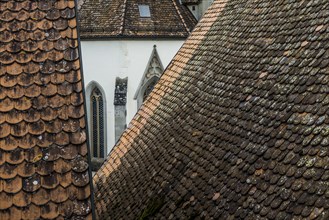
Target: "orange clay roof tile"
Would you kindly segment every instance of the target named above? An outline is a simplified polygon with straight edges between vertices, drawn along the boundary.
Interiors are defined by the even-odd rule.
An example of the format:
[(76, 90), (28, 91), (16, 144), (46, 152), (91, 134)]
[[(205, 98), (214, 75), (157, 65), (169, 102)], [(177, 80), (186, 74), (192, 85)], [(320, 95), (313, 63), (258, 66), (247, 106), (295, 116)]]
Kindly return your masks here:
[(329, 27), (328, 0), (306, 1), (234, 0), (216, 0), (179, 51), (98, 172), (94, 176), (96, 207), (97, 216), (101, 219), (296, 219), (328, 219), (329, 213), (328, 200), (328, 162), (329, 126), (328, 114)]
[(73, 0), (62, 0), (54, 1), (42, 0), (38, 1), (23, 0), (19, 1), (0, 1), (0, 201), (0, 219), (86, 219), (91, 218), (91, 199), (88, 161), (87, 156), (86, 131), (83, 89), (80, 67), (78, 42), (77, 37), (75, 4)]

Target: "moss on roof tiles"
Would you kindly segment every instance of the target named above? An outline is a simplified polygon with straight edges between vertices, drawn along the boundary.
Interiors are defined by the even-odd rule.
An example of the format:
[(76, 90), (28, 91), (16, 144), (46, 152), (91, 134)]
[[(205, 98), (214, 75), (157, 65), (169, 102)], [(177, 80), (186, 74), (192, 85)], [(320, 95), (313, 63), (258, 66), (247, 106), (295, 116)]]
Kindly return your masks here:
[(165, 195), (161, 208), (151, 215), (156, 219), (186, 219), (198, 217), (206, 219), (255, 219), (259, 218), (278, 219), (306, 218), (313, 219), (328, 219), (328, 179), (327, 164), (329, 160), (327, 127), (329, 123), (327, 115), (328, 110), (327, 91), (329, 65), (328, 61), (329, 17), (329, 2), (323, 1), (216, 0), (169, 65), (162, 77), (110, 154), (105, 163), (94, 177), (97, 216), (104, 219), (137, 218), (148, 208), (149, 201), (156, 196)]
[(79, 53), (76, 25), (75, 1), (70, 0), (59, 0), (55, 1), (41, 0), (22, 0), (18, 1), (0, 1), (0, 219), (91, 219), (91, 194), (86, 135), (83, 89), (83, 84), (81, 79)]
[[(82, 38), (94, 39), (99, 38), (123, 37), (134, 38), (157, 37), (166, 38), (186, 38), (193, 29), (196, 24), (196, 20), (187, 8), (179, 3), (177, 0), (158, 0), (154, 1), (148, 0), (141, 1), (131, 0), (127, 0), (123, 1), (119, 0), (107, 0), (99, 2), (97, 1), (86, 0), (81, 3), (81, 7), (79, 11), (79, 15), (81, 35)], [(148, 5), (150, 10), (150, 17), (141, 17), (139, 11), (139, 5)]]

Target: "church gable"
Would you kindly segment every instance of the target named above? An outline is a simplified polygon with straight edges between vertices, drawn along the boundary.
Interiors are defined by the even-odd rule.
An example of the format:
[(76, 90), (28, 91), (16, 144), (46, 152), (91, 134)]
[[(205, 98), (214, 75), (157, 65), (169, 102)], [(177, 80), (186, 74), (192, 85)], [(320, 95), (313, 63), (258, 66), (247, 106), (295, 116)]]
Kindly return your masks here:
[(151, 55), (144, 73), (143, 75), (140, 83), (135, 94), (134, 98), (135, 100), (136, 98), (138, 107), (139, 107), (149, 94), (152, 90), (154, 86), (160, 78), (164, 70), (159, 56), (156, 47), (156, 45), (154, 45)]

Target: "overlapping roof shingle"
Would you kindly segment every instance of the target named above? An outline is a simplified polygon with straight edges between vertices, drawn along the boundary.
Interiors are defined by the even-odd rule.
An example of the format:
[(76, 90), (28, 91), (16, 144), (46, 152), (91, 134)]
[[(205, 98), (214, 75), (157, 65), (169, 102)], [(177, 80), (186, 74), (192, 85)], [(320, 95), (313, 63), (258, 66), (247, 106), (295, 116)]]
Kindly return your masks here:
[[(82, 38), (95, 38), (118, 37), (161, 37), (186, 38), (195, 26), (196, 20), (187, 8), (180, 4), (178, 0), (124, 0), (106, 0), (102, 1), (86, 0), (81, 0), (81, 8), (79, 11), (81, 35)], [(139, 11), (138, 5), (148, 5), (150, 10), (150, 17), (141, 17)]]
[(21, 0), (19, 1), (0, 1), (0, 219), (85, 219), (91, 217), (90, 188), (87, 155), (85, 115), (84, 107), (83, 86), (81, 79), (78, 43), (77, 37), (75, 4), (73, 0)]
[(102, 219), (111, 218), (143, 219), (150, 217), (157, 219), (191, 219), (195, 217), (221, 219), (329, 219), (329, 118), (328, 114), (329, 106), (329, 2), (325, 0), (306, 1), (234, 0), (216, 0), (178, 53), (101, 168), (94, 177), (97, 215)]

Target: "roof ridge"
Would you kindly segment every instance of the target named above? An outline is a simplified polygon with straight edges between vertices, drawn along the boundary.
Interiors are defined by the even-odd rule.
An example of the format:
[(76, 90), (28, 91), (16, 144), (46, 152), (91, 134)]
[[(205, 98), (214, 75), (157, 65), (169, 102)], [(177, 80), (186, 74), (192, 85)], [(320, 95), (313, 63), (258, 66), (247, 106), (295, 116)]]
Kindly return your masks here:
[(173, 3), (175, 8), (176, 8), (177, 13), (180, 18), (182, 21), (184, 26), (188, 33), (190, 33), (190, 31), (186, 23), (185, 22), (185, 21), (182, 15), (181, 16), (181, 12), (180, 12), (178, 7), (176, 3), (177, 3), (176, 0), (172, 0)]
[(125, 20), (126, 12), (127, 0), (124, 0), (123, 13), (122, 21), (120, 33), (123, 34), (124, 30)]

